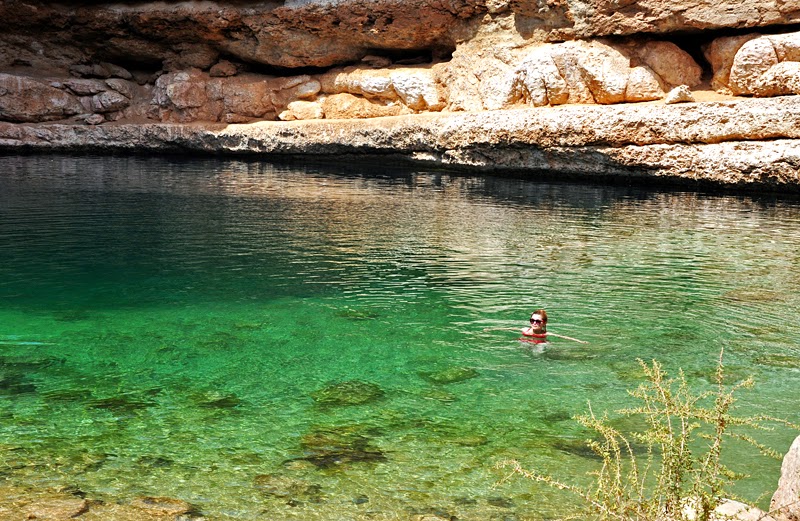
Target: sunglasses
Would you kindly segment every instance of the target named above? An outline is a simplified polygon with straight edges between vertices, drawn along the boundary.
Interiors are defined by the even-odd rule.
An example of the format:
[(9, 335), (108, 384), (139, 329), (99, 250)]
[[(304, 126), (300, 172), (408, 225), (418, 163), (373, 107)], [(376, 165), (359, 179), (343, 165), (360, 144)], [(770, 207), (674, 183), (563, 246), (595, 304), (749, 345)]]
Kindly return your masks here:
[(535, 319), (531, 318), (530, 321), (532, 323), (536, 323), (540, 324), (543, 323), (543, 320), (539, 319)]

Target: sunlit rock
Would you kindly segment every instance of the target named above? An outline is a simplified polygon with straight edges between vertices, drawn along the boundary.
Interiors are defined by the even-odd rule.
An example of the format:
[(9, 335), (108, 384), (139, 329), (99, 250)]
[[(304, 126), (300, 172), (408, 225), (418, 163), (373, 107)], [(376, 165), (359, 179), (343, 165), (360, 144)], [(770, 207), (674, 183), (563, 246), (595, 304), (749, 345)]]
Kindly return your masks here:
[(412, 113), (412, 111), (400, 103), (393, 102), (385, 103), (346, 93), (326, 96), (322, 102), (323, 111), (326, 119), (357, 119), (399, 115)]
[(784, 61), (772, 66), (757, 79), (752, 87), (752, 94), (761, 97), (767, 97), (796, 94), (800, 94), (800, 62), (796, 61)]
[(770, 506), (770, 510), (774, 518), (780, 521), (800, 521), (800, 437), (796, 437), (789, 450), (785, 456), (781, 468), (781, 475), (778, 483), (778, 487), (771, 500)]
[(286, 110), (279, 114), (278, 119), (285, 121), (300, 120), (321, 119), (325, 116), (321, 103), (298, 100), (289, 103)]
[(664, 99), (665, 104), (672, 104), (686, 102), (694, 102), (695, 99), (690, 89), (687, 85), (681, 85), (668, 92)]

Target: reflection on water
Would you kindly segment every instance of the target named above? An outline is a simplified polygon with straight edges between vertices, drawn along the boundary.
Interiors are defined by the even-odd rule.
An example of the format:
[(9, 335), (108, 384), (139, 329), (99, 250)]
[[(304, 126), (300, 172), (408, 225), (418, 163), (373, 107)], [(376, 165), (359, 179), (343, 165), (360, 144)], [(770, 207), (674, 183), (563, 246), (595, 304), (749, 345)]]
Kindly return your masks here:
[[(587, 434), (570, 419), (591, 401), (595, 410), (620, 408), (640, 376), (636, 359), (659, 359), (669, 371), (683, 367), (694, 387), (708, 388), (721, 347), (733, 378), (756, 377), (757, 392), (742, 394), (742, 413), (757, 411), (799, 421), (795, 391), (800, 381), (798, 307), (800, 207), (796, 201), (459, 176), (379, 167), (291, 168), (242, 161), (42, 156), (0, 158), (0, 473), (12, 483), (35, 487), (72, 486), (94, 497), (124, 501), (142, 495), (170, 496), (193, 502), (211, 519), (405, 519), (415, 514), (444, 513), (463, 519), (542, 519), (558, 511), (559, 495), (518, 481), (493, 487), (500, 475), (493, 465), (508, 458), (581, 482), (596, 463), (582, 446)], [(540, 350), (529, 350), (514, 331), (537, 306), (549, 309), (552, 331), (587, 340), (588, 346), (558, 340)], [(776, 486), (779, 462), (737, 455), (738, 469), (754, 475), (738, 489), (751, 500)], [(783, 451), (794, 433), (774, 431), (763, 439)]]

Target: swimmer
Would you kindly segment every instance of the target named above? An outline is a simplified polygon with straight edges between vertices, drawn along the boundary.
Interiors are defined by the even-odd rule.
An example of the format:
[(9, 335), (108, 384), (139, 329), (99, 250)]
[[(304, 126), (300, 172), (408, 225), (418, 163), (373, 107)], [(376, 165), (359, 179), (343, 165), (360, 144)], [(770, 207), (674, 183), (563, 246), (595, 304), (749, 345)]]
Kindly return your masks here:
[[(547, 332), (547, 312), (543, 309), (538, 309), (533, 312), (530, 318), (530, 327), (523, 328), (521, 332), (523, 336), (520, 340), (535, 343), (546, 343), (549, 336), (551, 336), (573, 341), (584, 344), (588, 344), (588, 342), (562, 335)], [(495, 329), (509, 329), (507, 328), (488, 328), (483, 331)]]

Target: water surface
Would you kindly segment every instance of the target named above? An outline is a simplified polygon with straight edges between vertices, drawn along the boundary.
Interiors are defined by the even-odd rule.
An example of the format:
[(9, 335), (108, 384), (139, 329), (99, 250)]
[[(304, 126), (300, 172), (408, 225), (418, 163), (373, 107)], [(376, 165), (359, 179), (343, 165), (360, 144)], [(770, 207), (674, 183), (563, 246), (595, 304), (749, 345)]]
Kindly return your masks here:
[[(588, 409), (613, 411), (631, 403), (626, 391), (638, 385), (637, 358), (660, 360), (670, 372), (682, 367), (695, 389), (709, 389), (720, 349), (735, 380), (752, 374), (757, 390), (741, 394), (741, 414), (766, 413), (800, 422), (796, 393), (800, 380), (800, 296), (800, 206), (796, 201), (453, 175), (383, 166), (290, 167), (243, 161), (111, 157), (4, 156), (0, 161), (0, 476), (10, 483), (41, 488), (74, 487), (92, 497), (123, 502), (142, 495), (174, 496), (196, 504), (209, 519), (406, 519), (418, 513), (446, 513), (462, 519), (544, 519), (557, 513), (564, 498), (520, 480), (500, 484), (496, 462), (512, 458), (568, 481), (582, 482), (597, 463), (582, 446), (589, 434), (570, 418)], [(781, 463), (746, 452), (736, 453), (736, 469), (753, 475), (736, 490), (750, 501), (775, 489)], [(516, 339), (531, 310), (543, 307), (550, 313), (550, 331), (586, 340), (587, 346), (558, 339), (537, 349)], [(326, 390), (339, 385), (360, 391), (365, 403), (340, 404)], [(784, 452), (796, 434), (783, 428), (760, 437)]]

